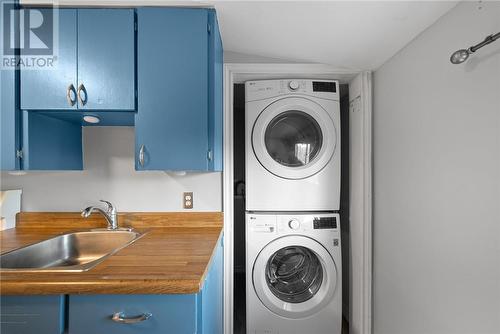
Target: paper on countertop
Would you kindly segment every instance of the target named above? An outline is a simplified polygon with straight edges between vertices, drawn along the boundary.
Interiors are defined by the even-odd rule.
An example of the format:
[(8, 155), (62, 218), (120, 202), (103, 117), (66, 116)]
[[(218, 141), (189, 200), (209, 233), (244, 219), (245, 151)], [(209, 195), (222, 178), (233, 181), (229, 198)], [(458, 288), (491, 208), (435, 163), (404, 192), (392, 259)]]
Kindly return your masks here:
[(1, 219), (0, 224), (0, 230), (3, 230), (15, 227), (16, 219), (16, 213), (20, 212), (21, 206), (21, 200), (22, 190), (8, 190), (4, 191), (0, 191), (0, 215)]

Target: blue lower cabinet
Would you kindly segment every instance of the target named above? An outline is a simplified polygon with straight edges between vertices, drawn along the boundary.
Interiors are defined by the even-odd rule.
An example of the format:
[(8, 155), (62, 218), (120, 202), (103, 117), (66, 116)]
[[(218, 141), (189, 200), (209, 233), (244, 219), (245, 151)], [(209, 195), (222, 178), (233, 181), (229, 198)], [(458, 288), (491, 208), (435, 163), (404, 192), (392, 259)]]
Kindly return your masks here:
[(223, 254), (222, 238), (218, 245), (209, 271), (202, 287), (202, 291), (200, 292), (201, 304), (201, 312), (202, 316), (201, 325), (201, 333), (206, 334), (223, 334)]
[(64, 296), (0, 296), (0, 302), (1, 306), (0, 311), (0, 332), (3, 334), (59, 334), (63, 332), (64, 328)]
[[(154, 334), (174, 333), (179, 334), (190, 334), (197, 333), (197, 295), (192, 294), (188, 295), (87, 295), (81, 296), (73, 295), (69, 296), (69, 333), (74, 334), (104, 333), (109, 334), (143, 333)], [(118, 318), (124, 319), (121, 322)]]
[(69, 295), (69, 307), (68, 334), (131, 334), (135, 333), (154, 334), (223, 334), (223, 253), (222, 240), (220, 240), (210, 265), (210, 269), (206, 277), (200, 292), (196, 294), (144, 295)]
[(223, 247), (221, 238), (218, 244), (200, 292), (196, 294), (144, 295), (90, 295), (50, 296), (0, 296), (1, 334), (59, 334), (63, 333), (74, 334), (164, 334), (223, 334)]

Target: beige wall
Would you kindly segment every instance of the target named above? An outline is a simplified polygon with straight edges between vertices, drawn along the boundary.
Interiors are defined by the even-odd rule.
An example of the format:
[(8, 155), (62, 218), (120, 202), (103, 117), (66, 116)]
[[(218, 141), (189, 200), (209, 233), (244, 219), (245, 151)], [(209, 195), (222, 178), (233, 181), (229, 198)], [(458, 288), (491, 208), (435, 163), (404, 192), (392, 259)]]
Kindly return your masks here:
[(23, 188), (22, 203), (22, 211), (77, 211), (88, 205), (96, 203), (100, 199), (105, 199), (114, 203), (119, 211), (182, 211), (182, 192), (187, 191), (194, 191), (194, 211), (220, 211), (222, 207), (222, 182), (221, 173), (188, 173), (184, 176), (161, 172), (135, 172), (134, 167), (134, 129), (130, 127), (85, 127), (83, 132), (84, 150), (84, 171), (58, 172), (30, 172), (22, 176), (13, 176), (3, 172), (1, 176), (1, 190)]
[(465, 64), (453, 65), (448, 61), (452, 52), (480, 41), (487, 35), (500, 32), (500, 2), (461, 2), (378, 70), (374, 74), (374, 334), (418, 334), (500, 333), (500, 41), (481, 49)]

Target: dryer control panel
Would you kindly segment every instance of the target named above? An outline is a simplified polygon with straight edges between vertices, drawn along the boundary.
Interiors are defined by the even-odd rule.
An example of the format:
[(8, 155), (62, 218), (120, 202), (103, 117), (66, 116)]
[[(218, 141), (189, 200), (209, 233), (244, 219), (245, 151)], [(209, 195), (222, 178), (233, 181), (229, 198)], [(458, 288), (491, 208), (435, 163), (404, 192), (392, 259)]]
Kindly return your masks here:
[(313, 228), (316, 229), (336, 229), (337, 227), (337, 221), (336, 217), (314, 217), (313, 222)]
[(339, 85), (338, 81), (332, 80), (328, 80), (292, 79), (285, 79), (281, 80), (269, 80), (249, 81), (245, 83), (245, 102), (265, 99), (282, 95), (298, 94), (339, 101), (338, 85)]

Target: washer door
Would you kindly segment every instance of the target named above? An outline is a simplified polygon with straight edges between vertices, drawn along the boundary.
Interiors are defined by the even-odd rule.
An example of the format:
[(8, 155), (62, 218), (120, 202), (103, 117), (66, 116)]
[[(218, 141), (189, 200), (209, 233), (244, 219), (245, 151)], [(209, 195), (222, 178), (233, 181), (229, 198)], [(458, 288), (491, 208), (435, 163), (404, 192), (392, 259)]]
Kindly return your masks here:
[(292, 235), (277, 239), (269, 244), (260, 252), (255, 261), (252, 274), (254, 288), (259, 299), (269, 310), (283, 317), (295, 319), (306, 317), (318, 311), (330, 302), (334, 295), (337, 279), (337, 272), (335, 264), (330, 254), (321, 244), (308, 237)]
[(335, 152), (337, 135), (335, 125), (329, 114), (318, 104), (308, 99), (293, 97), (279, 100), (266, 107), (257, 118), (252, 133), (252, 141), (254, 152), (261, 165), (276, 176), (288, 179), (302, 179), (314, 175), (324, 168)]

